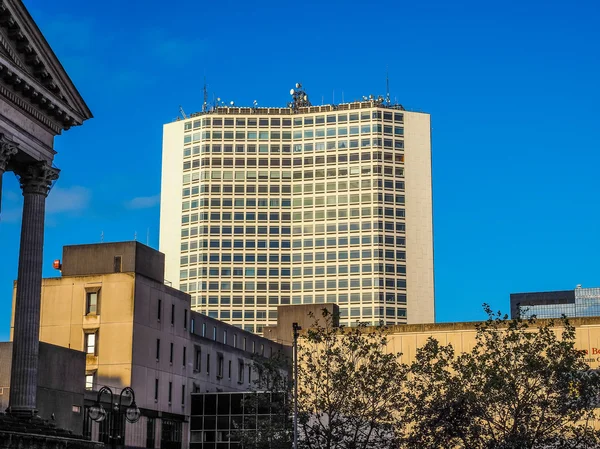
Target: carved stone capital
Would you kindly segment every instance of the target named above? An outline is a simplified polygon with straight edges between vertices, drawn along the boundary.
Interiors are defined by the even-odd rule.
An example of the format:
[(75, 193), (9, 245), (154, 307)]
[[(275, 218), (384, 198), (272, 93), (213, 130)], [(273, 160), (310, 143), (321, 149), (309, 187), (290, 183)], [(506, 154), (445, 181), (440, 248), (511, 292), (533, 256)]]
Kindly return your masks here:
[(13, 156), (17, 154), (18, 150), (18, 144), (15, 143), (8, 139), (5, 135), (0, 133), (0, 174), (6, 170), (6, 167), (9, 161)]
[(60, 170), (52, 167), (47, 162), (42, 161), (26, 165), (21, 169), (16, 172), (24, 195), (27, 194), (38, 194), (47, 196), (52, 185), (53, 181), (57, 180), (59, 176)]

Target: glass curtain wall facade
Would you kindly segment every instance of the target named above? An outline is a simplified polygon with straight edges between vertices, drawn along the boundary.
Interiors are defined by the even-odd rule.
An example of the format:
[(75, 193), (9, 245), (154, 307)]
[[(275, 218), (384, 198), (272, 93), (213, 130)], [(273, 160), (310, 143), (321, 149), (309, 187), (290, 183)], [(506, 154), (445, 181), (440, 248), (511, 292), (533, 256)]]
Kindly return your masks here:
[[(341, 312), (340, 324), (353, 325), (358, 322), (397, 324), (410, 323), (410, 312), (407, 307), (407, 233), (406, 206), (405, 153), (411, 152), (405, 141), (405, 116), (410, 112), (376, 106), (371, 101), (331, 107), (305, 108), (308, 112), (291, 114), (291, 110), (274, 108), (256, 111), (248, 108), (226, 108), (165, 126), (163, 157), (163, 187), (161, 203), (161, 251), (167, 255), (167, 275), (173, 284), (191, 295), (193, 309), (259, 334), (265, 325), (276, 323), (277, 305), (337, 302)], [(177, 212), (167, 202), (180, 203), (179, 221), (169, 219)], [(433, 289), (430, 298), (418, 298), (433, 311)], [(429, 126), (418, 138), (429, 142)], [(432, 276), (433, 262), (422, 269)], [(430, 170), (425, 184), (431, 190)], [(180, 169), (166, 155), (179, 161)], [(425, 244), (433, 246), (430, 233)]]

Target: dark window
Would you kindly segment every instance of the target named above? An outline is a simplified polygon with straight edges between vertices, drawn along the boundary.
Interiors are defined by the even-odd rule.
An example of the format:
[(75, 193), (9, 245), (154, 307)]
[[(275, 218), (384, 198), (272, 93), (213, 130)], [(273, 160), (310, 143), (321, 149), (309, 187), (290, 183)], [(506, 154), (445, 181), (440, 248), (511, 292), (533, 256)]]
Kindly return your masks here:
[(185, 385), (182, 385), (181, 396), (181, 404), (182, 406), (185, 405), (185, 389), (186, 389)]
[(207, 353), (206, 358), (206, 372), (209, 376), (210, 374), (210, 353)]
[(175, 421), (166, 419), (162, 419), (161, 438), (161, 443), (160, 447), (163, 449), (181, 449), (182, 445), (182, 423)]
[(158, 299), (157, 317), (157, 318), (160, 322), (161, 319), (162, 311), (162, 300), (160, 299)]
[(184, 309), (184, 329), (187, 329), (188, 314), (188, 310), (186, 309)]
[(186, 353), (187, 348), (185, 345), (183, 348), (182, 363), (182, 364), (185, 368), (186, 364), (186, 359), (187, 361)]
[(159, 379), (157, 378), (156, 377), (155, 381), (154, 398), (156, 402), (158, 400), (159, 384)]
[(194, 367), (195, 371), (201, 371), (201, 349), (197, 348), (195, 352), (195, 358)]
[(147, 417), (146, 420), (146, 448), (154, 448), (155, 446), (155, 441), (156, 425), (155, 418)]
[(172, 382), (169, 382), (168, 391), (168, 402), (171, 403), (172, 401)]
[(93, 314), (97, 314), (98, 312), (98, 292), (87, 292), (86, 297), (86, 315)]
[(174, 345), (173, 343), (172, 343), (170, 343), (170, 356), (169, 360), (172, 365), (173, 362)]
[(175, 319), (175, 304), (172, 304), (171, 311), (171, 325), (174, 325)]
[(115, 256), (114, 259), (114, 272), (118, 273), (122, 272), (122, 257), (120, 256)]
[(159, 360), (160, 360), (160, 339), (157, 339), (156, 342), (156, 359)]

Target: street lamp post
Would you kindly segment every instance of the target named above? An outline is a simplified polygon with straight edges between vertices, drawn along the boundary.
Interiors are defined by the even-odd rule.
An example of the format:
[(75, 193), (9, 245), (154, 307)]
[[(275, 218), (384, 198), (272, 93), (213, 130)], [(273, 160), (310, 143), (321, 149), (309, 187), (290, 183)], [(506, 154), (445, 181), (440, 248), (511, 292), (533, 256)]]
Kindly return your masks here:
[(293, 353), (294, 361), (293, 359), (294, 367), (294, 418), (293, 427), (294, 425), (293, 434), (293, 449), (298, 449), (298, 342), (299, 332), (302, 328), (297, 323), (293, 323)]
[(120, 424), (123, 405), (123, 395), (129, 396), (131, 402), (126, 406), (125, 413), (125, 418), (129, 423), (134, 423), (139, 420), (141, 413), (135, 402), (135, 395), (133, 389), (129, 387), (124, 388), (119, 395), (119, 399), (118, 403), (113, 401), (114, 396), (112, 390), (108, 387), (104, 386), (98, 391), (96, 403), (88, 409), (88, 415), (91, 419), (97, 422), (101, 422), (106, 419), (107, 413), (100, 402), (102, 394), (105, 393), (110, 395), (110, 405), (113, 409), (111, 416), (111, 421), (109, 427), (109, 437), (111, 440), (111, 445), (112, 449), (117, 449), (117, 441), (122, 438), (118, 431), (117, 424)]

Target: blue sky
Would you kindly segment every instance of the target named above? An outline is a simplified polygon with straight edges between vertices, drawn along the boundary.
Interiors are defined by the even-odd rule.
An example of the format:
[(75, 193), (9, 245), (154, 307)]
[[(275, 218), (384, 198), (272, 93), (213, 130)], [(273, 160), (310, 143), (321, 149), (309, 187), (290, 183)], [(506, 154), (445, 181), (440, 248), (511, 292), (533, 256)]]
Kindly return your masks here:
[[(180, 104), (188, 114), (201, 109), (203, 77), (207, 78), (211, 99), (213, 94), (239, 105), (283, 106), (287, 101), (289, 88), (302, 81), (313, 102), (348, 100), (385, 93), (385, 72), (389, 65), (391, 95), (408, 109), (426, 111), (432, 114), (436, 299), (437, 321), (461, 321), (482, 319), (482, 302), (507, 312), (510, 292), (574, 288), (576, 284), (600, 286), (598, 265), (600, 220), (598, 170), (600, 163), (600, 51), (600, 4), (596, 1), (444, 1), (440, 0), (372, 2), (204, 2), (185, 0), (169, 3), (152, 0), (106, 0), (102, 2), (27, 0), (24, 1), (96, 117), (56, 138), (57, 164), (63, 171), (49, 198), (43, 276), (56, 276), (51, 260), (61, 257), (62, 245), (104, 241), (137, 239), (158, 247), (160, 172), (162, 125), (177, 117)], [(12, 282), (16, 276), (22, 198), (13, 174), (4, 176), (3, 216), (0, 225), (0, 245), (3, 263), (0, 275), (0, 340), (8, 339)]]

